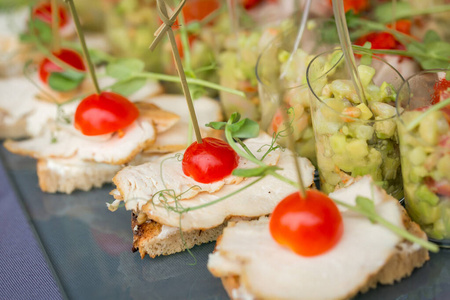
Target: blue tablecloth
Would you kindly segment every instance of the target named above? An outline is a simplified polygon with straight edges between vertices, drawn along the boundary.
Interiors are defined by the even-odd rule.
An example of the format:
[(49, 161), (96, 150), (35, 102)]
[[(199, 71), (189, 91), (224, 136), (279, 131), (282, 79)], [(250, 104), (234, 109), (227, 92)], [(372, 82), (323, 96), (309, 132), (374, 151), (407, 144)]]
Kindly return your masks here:
[(55, 279), (42, 251), (37, 238), (34, 233), (33, 228), (23, 210), (8, 178), (5, 172), (3, 163), (0, 159), (0, 299), (63, 299)]

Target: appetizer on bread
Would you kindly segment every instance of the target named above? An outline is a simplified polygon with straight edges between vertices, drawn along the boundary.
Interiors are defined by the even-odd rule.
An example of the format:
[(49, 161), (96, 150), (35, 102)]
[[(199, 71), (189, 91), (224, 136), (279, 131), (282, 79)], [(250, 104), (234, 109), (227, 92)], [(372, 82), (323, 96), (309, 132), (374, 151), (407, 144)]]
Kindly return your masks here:
[[(379, 284), (391, 284), (411, 274), (414, 268), (422, 266), (429, 258), (428, 251), (418, 245), (405, 240), (380, 224), (371, 222), (368, 218), (339, 205), (344, 224), (344, 233), (337, 245), (321, 255), (311, 257), (299, 255), (280, 245), (273, 239), (269, 230), (269, 218), (263, 217), (254, 221), (229, 223), (217, 243), (215, 252), (209, 256), (208, 268), (213, 275), (221, 279), (231, 299), (348, 299), (360, 292), (365, 292)], [(396, 199), (386, 194), (385, 191), (375, 185), (371, 177), (365, 176), (348, 186), (330, 194), (330, 197), (351, 205), (355, 204), (357, 195), (372, 199), (377, 213), (386, 220), (422, 239), (426, 239), (426, 235), (417, 224), (413, 223)]]
[[(64, 124), (53, 122), (44, 128), (43, 133), (28, 140), (18, 141), (6, 140), (5, 147), (10, 151), (17, 154), (30, 156), (38, 159), (37, 169), (40, 187), (43, 191), (53, 193), (57, 192), (70, 193), (78, 189), (86, 191), (110, 182), (114, 176), (124, 165), (140, 163), (151, 160), (153, 155), (158, 152), (153, 145), (158, 141), (159, 154), (164, 149), (171, 151), (178, 150), (182, 146), (189, 127), (182, 118), (187, 114), (185, 106), (179, 104), (186, 100), (181, 96), (157, 96), (142, 102), (135, 103), (139, 110), (140, 116), (134, 123), (122, 130), (121, 134), (115, 133), (92, 137), (81, 134), (70, 124)], [(202, 122), (210, 119), (212, 111), (216, 120), (221, 121), (221, 111), (217, 101), (204, 97), (196, 101)], [(175, 133), (170, 129), (179, 123), (184, 124), (183, 130)], [(156, 104), (163, 106), (169, 110), (160, 109)], [(165, 139), (166, 132), (170, 138)], [(208, 110), (201, 110), (202, 106)], [(147, 148), (149, 152), (143, 153)]]
[[(134, 237), (133, 242), (134, 248), (140, 252), (142, 258), (147, 254), (152, 257), (176, 253), (200, 244), (212, 241), (218, 237), (226, 223), (231, 219), (253, 219), (269, 214), (283, 197), (293, 192), (295, 188), (285, 182), (279, 182), (268, 176), (259, 180), (255, 178), (243, 178), (232, 175), (211, 183), (201, 183), (186, 175), (182, 169), (182, 162), (176, 158), (183, 154), (183, 150), (177, 154), (165, 155), (158, 160), (137, 166), (125, 167), (112, 179), (117, 188), (111, 192), (115, 199), (113, 203), (109, 205), (110, 210), (115, 210), (123, 201), (126, 209), (133, 212), (132, 226)], [(288, 178), (295, 178), (295, 172), (290, 150), (283, 151), (278, 148), (267, 155), (263, 161), (267, 165), (281, 167), (280, 174)], [(248, 139), (244, 142), (247, 148), (260, 159), (263, 154), (257, 150), (272, 143), (271, 137), (262, 133), (259, 137)], [(313, 180), (314, 166), (305, 158), (298, 158), (304, 177), (304, 186), (312, 186)], [(249, 169), (254, 168), (255, 164), (240, 156), (237, 168), (242, 169)], [(183, 214), (167, 207), (181, 207), (186, 210)], [(165, 191), (170, 191), (176, 198), (166, 199)], [(251, 185), (244, 190), (238, 191), (247, 185)], [(215, 201), (226, 196), (223, 201)], [(205, 204), (201, 209), (197, 207)]]

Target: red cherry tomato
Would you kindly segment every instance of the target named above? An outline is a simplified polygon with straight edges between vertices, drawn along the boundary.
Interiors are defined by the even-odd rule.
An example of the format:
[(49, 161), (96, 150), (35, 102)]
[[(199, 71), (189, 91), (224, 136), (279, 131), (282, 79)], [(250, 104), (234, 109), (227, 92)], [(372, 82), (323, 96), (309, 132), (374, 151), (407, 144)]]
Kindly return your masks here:
[[(395, 22), (395, 29), (400, 32), (405, 34), (410, 35), (411, 33), (411, 29), (412, 23), (410, 20), (406, 20), (402, 19), (404, 20), (399, 20)], [(387, 25), (389, 26), (387, 27), (392, 28), (392, 25), (390, 24)]]
[[(183, 14), (186, 25), (194, 21), (200, 21), (216, 10), (221, 7), (221, 2), (218, 0), (188, 0), (184, 6), (181, 13)], [(175, 28), (179, 26), (177, 19), (173, 25)], [(161, 24), (163, 22), (160, 20)]]
[[(354, 13), (357, 14), (362, 11), (363, 11), (367, 10), (370, 6), (370, 1), (368, 0), (344, 0), (344, 8), (345, 12), (348, 12), (349, 10), (353, 10)], [(329, 0), (329, 3), (332, 4), (332, 0)], [(336, 1), (338, 0), (334, 0)]]
[[(450, 81), (444, 78), (443, 78), (435, 84), (434, 89), (434, 93), (432, 97), (431, 102), (433, 105), (445, 100), (446, 99), (450, 97)], [(446, 116), (449, 121), (449, 125), (450, 123), (450, 105), (447, 105), (447, 106), (441, 109), (446, 115)]]
[(204, 19), (206, 17), (221, 6), (221, 2), (217, 0), (188, 0), (182, 10), (183, 15), (185, 20), (185, 23), (188, 24), (193, 21), (196, 21)]
[(256, 6), (262, 2), (264, 1), (262, 0), (240, 0), (242, 4), (243, 7), (248, 10), (251, 9)]
[[(82, 71), (86, 71), (86, 69), (82, 57), (76, 52), (72, 50), (68, 49), (61, 49), (58, 53), (54, 52), (53, 55), (59, 59), (70, 65), (78, 70)], [(43, 59), (39, 66), (39, 76), (43, 83), (47, 83), (49, 75), (54, 72), (61, 72), (64, 70), (47, 58)]]
[(378, 32), (376, 33), (371, 33), (358, 39), (355, 43), (357, 45), (363, 46), (366, 42), (370, 42), (371, 44), (371, 49), (396, 49), (398, 44), (398, 43), (392, 34), (385, 32)]
[(85, 135), (92, 136), (110, 133), (117, 131), (124, 128), (129, 125), (137, 119), (139, 115), (139, 112), (135, 105), (126, 98), (118, 94), (110, 92), (102, 92), (99, 94), (93, 94), (82, 100), (78, 106), (75, 115), (75, 128), (79, 130)]
[[(46, 23), (51, 24), (52, 20), (52, 8), (50, 3), (46, 2), (43, 3), (35, 7), (32, 14), (34, 18), (38, 19)], [(58, 6), (59, 18), (59, 28), (61, 28), (68, 24), (69, 17), (67, 12), (66, 9), (62, 6)]]
[(328, 197), (324, 194), (316, 190), (307, 190), (306, 200), (302, 198), (300, 193), (296, 192), (283, 199), (275, 208), (271, 216), (269, 226), (270, 232), (275, 241), (281, 245), (288, 247), (294, 252), (303, 256), (313, 256), (321, 254), (333, 248), (339, 241), (343, 233), (343, 224), (342, 217), (335, 203)]
[(194, 142), (185, 151), (182, 163), (182, 168), (185, 175), (193, 177), (197, 182), (206, 183), (211, 183), (222, 179), (231, 174), (233, 170), (237, 167), (239, 160), (238, 154), (232, 149), (230, 145), (223, 141), (215, 138), (208, 137), (203, 139), (201, 144)]
[[(404, 45), (403, 45), (391, 34), (387, 32), (378, 32), (372, 33), (359, 38), (354, 44), (362, 46), (367, 42), (371, 42), (371, 49), (405, 49)], [(400, 20), (395, 23), (395, 28), (396, 30), (405, 34), (410, 35), (411, 21), (407, 20)], [(387, 27), (392, 28), (389, 24)]]
[(450, 81), (443, 78), (435, 84), (434, 89), (434, 94), (432, 98), (432, 104), (435, 104), (441, 101), (441, 100), (445, 100), (446, 98), (450, 97)]

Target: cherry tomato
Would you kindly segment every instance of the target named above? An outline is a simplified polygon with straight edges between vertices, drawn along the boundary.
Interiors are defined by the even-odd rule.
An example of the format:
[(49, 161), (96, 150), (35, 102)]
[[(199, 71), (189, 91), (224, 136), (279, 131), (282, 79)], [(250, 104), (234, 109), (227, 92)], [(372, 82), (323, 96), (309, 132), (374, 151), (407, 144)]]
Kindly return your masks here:
[(208, 137), (203, 139), (201, 144), (194, 142), (185, 151), (182, 163), (182, 168), (185, 175), (194, 178), (197, 182), (206, 183), (211, 183), (222, 179), (231, 174), (233, 170), (237, 167), (239, 160), (238, 154), (232, 149), (230, 145), (223, 141), (215, 138)]
[(110, 133), (117, 131), (124, 128), (129, 125), (137, 119), (139, 115), (139, 112), (135, 105), (126, 98), (118, 94), (110, 92), (102, 92), (99, 94), (93, 94), (82, 100), (78, 106), (75, 115), (75, 128), (79, 130), (85, 135), (92, 136)]
[(185, 23), (188, 24), (193, 21), (197, 21), (202, 20), (210, 14), (221, 6), (220, 1), (216, 0), (188, 0), (182, 10), (183, 15), (185, 20)]
[[(406, 20), (402, 19), (395, 22), (395, 29), (400, 32), (405, 34), (410, 35), (411, 33), (411, 29), (412, 23), (410, 20)], [(387, 27), (392, 28), (392, 25), (390, 24), (387, 25), (389, 26)]]
[[(220, 8), (221, 4), (219, 0), (188, 0), (184, 6), (181, 13), (183, 14), (185, 23), (188, 24), (194, 21), (200, 21), (219, 8)], [(178, 20), (176, 20), (173, 25), (175, 28), (179, 26)], [(159, 23), (162, 23), (161, 19)]]
[(270, 232), (275, 241), (281, 245), (288, 247), (294, 252), (303, 256), (313, 256), (321, 254), (333, 248), (339, 241), (343, 233), (343, 224), (342, 217), (336, 205), (329, 197), (317, 190), (308, 190), (306, 194), (306, 199), (303, 199), (299, 191), (291, 194), (282, 200), (275, 208), (271, 216), (269, 226)]
[(378, 32), (374, 33), (371, 33), (358, 39), (355, 43), (355, 44), (363, 46), (366, 42), (370, 42), (372, 45), (371, 44), (371, 49), (396, 49), (398, 44), (398, 43), (392, 34), (385, 32)]
[[(434, 93), (432, 97), (431, 102), (433, 105), (445, 100), (446, 99), (450, 97), (450, 81), (444, 78), (443, 78), (435, 84), (434, 89)], [(446, 116), (449, 121), (450, 117), (450, 105), (447, 105), (447, 106), (441, 109), (446, 115)]]
[[(364, 11), (368, 9), (370, 5), (370, 4), (369, 0), (344, 0), (344, 8), (345, 12), (348, 12), (349, 10), (353, 10), (354, 13), (357, 14), (362, 11)], [(329, 3), (332, 4), (332, 0), (329, 0)], [(341, 1), (339, 0), (334, 0), (337, 1)]]
[(262, 2), (264, 1), (262, 0), (240, 0), (242, 4), (243, 7), (248, 10), (251, 9), (256, 6)]
[[(78, 70), (82, 71), (86, 71), (86, 69), (82, 57), (76, 52), (72, 50), (68, 49), (61, 49), (58, 53), (54, 52), (53, 55), (59, 59), (70, 65)], [(61, 72), (64, 70), (47, 58), (46, 58), (41, 61), (39, 68), (39, 76), (42, 82), (47, 83), (49, 75), (54, 72)]]
[[(52, 20), (52, 8), (50, 3), (48, 2), (43, 2), (43, 3), (35, 7), (32, 14), (34, 18), (38, 19), (46, 23), (51, 24)], [(61, 28), (68, 24), (69, 18), (68, 14), (66, 10), (63, 6), (58, 6), (59, 18), (59, 28)]]
[(441, 101), (441, 100), (445, 100), (446, 98), (450, 97), (450, 81), (443, 78), (435, 84), (434, 89), (434, 94), (432, 97), (432, 104), (435, 104)]

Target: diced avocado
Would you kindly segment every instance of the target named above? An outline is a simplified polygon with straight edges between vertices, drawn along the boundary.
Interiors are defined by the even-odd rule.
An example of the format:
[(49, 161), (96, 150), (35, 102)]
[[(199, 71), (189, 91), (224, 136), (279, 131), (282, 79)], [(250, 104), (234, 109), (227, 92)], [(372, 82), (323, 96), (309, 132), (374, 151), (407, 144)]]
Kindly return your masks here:
[(442, 117), (437, 120), (437, 129), (439, 134), (441, 135), (445, 134), (449, 131), (450, 127), (449, 122), (446, 118), (444, 113), (441, 113)]
[(369, 83), (365, 88), (365, 94), (367, 99), (369, 103), (382, 101), (381, 96), (380, 87), (372, 83)]
[(368, 108), (366, 104), (362, 103), (356, 106), (357, 107), (361, 110), (362, 115), (361, 113), (360, 119), (364, 120), (368, 120), (372, 118), (373, 115), (369, 108)]
[(347, 144), (345, 135), (338, 133), (333, 135), (330, 138), (330, 143), (332, 150), (336, 153), (342, 154), (343, 153), (346, 151), (346, 144)]
[(409, 161), (414, 165), (422, 165), (424, 162), (427, 156), (423, 148), (423, 147), (418, 146), (414, 148), (407, 154), (408, 156)]
[(415, 192), (415, 197), (420, 201), (426, 202), (427, 203), (433, 206), (437, 205), (439, 201), (439, 197), (436, 195), (431, 191), (430, 191), (426, 185), (421, 185)]
[(436, 206), (431, 206), (429, 203), (425, 202), (419, 202), (417, 207), (419, 211), (419, 219), (421, 224), (431, 224), (437, 221), (440, 217), (440, 209)]
[(374, 133), (374, 129), (372, 126), (360, 124), (358, 123), (350, 123), (348, 126), (350, 134), (354, 137), (361, 139), (368, 140), (372, 139)]
[(439, 136), (437, 123), (438, 125), (438, 120), (441, 116), (441, 112), (440, 111), (436, 111), (427, 115), (422, 121), (419, 126), (419, 133), (421, 138), (428, 144), (432, 146), (437, 144), (438, 142), (438, 136)]
[(351, 106), (351, 104), (349, 102), (342, 99), (336, 98), (329, 98), (323, 101), (335, 111), (339, 113), (346, 108)]
[(383, 82), (381, 86), (380, 87), (380, 95), (381, 101), (387, 102), (391, 102), (396, 100), (396, 91), (393, 85), (386, 82)]
[[(386, 120), (384, 121), (379, 121), (374, 124), (374, 128), (376, 132), (377, 137), (381, 139), (388, 139), (392, 137), (393, 137), (396, 132), (396, 124), (394, 120)], [(380, 117), (376, 117), (376, 121), (380, 119)]]
[(400, 160), (397, 158), (386, 157), (383, 159), (382, 170), (383, 178), (386, 180), (392, 180), (396, 178), (397, 176), (397, 171), (400, 165)]
[(416, 166), (412, 168), (408, 175), (410, 181), (414, 183), (417, 183), (422, 182), (423, 178), (428, 175), (429, 175), (429, 172), (422, 166)]
[(372, 102), (370, 105), (371, 110), (375, 115), (375, 116), (381, 118), (379, 119), (384, 119), (389, 118), (395, 115), (396, 113), (395, 107), (392, 106), (388, 104), (380, 102)]
[(337, 98), (345, 98), (349, 100), (354, 103), (361, 103), (361, 102), (350, 80), (335, 80), (330, 84), (330, 88), (336, 99)]
[(445, 238), (445, 236), (449, 236), (448, 235), (443, 218), (440, 218), (433, 223), (433, 227), (432, 229), (427, 231), (428, 236), (435, 239), (440, 240)]
[(284, 62), (288, 61), (290, 54), (288, 51), (282, 50), (281, 50), (278, 55), (278, 59), (280, 63), (286, 63)]
[(358, 68), (358, 72), (360, 77), (361, 83), (363, 86), (367, 86), (372, 80), (376, 72), (374, 68), (369, 66), (363, 65), (359, 65)]
[(380, 152), (373, 148), (371, 148), (368, 156), (369, 162), (369, 164), (380, 166), (382, 163), (382, 156), (381, 152)]
[(354, 167), (355, 164), (350, 157), (346, 154), (336, 154), (332, 157), (333, 161), (333, 165), (335, 165), (340, 169), (346, 172), (351, 172)]
[(380, 168), (376, 165), (368, 165), (366, 166), (358, 166), (353, 169), (352, 174), (353, 177), (367, 175), (371, 175), (374, 180), (378, 181), (382, 180), (382, 173)]
[(327, 84), (323, 87), (322, 92), (322, 96), (330, 98), (331, 96), (332, 98), (332, 92), (329, 84)]
[(438, 161), (437, 166), (437, 171), (440, 175), (448, 180), (450, 180), (450, 154), (446, 154)]
[(355, 159), (360, 159), (368, 155), (369, 151), (368, 146), (366, 141), (361, 139), (354, 139), (349, 142), (348, 142), (346, 146), (346, 150), (350, 153), (348, 153), (349, 156), (354, 158)]

